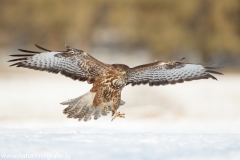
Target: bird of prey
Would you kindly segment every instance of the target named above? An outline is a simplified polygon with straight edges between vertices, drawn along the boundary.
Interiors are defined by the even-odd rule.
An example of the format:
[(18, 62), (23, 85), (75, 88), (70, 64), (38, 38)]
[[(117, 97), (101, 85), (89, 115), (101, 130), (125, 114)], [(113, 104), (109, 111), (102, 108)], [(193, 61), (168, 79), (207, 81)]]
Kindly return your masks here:
[(220, 67), (208, 66), (201, 64), (186, 63), (182, 62), (183, 59), (175, 61), (156, 61), (152, 63), (141, 65), (131, 68), (124, 64), (106, 64), (97, 60), (82, 50), (72, 48), (66, 45), (66, 51), (52, 51), (36, 45), (36, 47), (42, 50), (42, 52), (32, 51), (20, 49), (19, 50), (26, 53), (22, 54), (9, 55), (18, 58), (10, 60), (9, 62), (17, 62), (11, 65), (12, 66), (28, 68), (37, 70), (46, 71), (53, 73), (60, 73), (75, 80), (86, 81), (93, 86), (89, 92), (81, 96), (61, 103), (61, 104), (69, 106), (62, 111), (66, 114), (68, 118), (75, 118), (81, 121), (81, 120), (88, 121), (93, 117), (95, 120), (102, 116), (106, 115), (110, 112), (112, 112), (112, 120), (118, 117), (125, 118), (125, 114), (118, 112), (117, 109), (125, 103), (121, 98), (121, 92), (124, 87), (129, 84), (133, 86), (143, 84), (147, 84), (150, 86), (155, 86), (180, 83), (187, 81), (211, 78), (217, 80), (212, 74), (223, 74), (214, 70)]

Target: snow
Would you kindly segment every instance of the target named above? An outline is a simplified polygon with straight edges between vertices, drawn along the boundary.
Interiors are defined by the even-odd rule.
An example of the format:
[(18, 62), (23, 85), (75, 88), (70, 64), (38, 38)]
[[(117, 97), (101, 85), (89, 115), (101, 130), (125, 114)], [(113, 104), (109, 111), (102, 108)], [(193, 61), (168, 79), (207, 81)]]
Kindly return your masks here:
[[(140, 120), (137, 122), (105, 122), (86, 125), (86, 122), (83, 126), (81, 123), (77, 126), (58, 125), (58, 127), (54, 127), (49, 124), (42, 128), (37, 126), (28, 128), (24, 127), (17, 128), (13, 127), (1, 127), (0, 132), (0, 142), (1, 154), (21, 154), (25, 153), (30, 154), (38, 154), (55, 155), (53, 154), (69, 155), (71, 159), (117, 159), (167, 159), (171, 160), (178, 159), (190, 159), (199, 160), (197, 159), (211, 160), (215, 159), (222, 160), (231, 159), (236, 160), (240, 158), (240, 134), (222, 133), (182, 133), (172, 132), (155, 129), (155, 127), (166, 128), (166, 126), (160, 123), (160, 125), (154, 124), (154, 126), (150, 121), (144, 122)], [(37, 125), (37, 121), (32, 123), (33, 124)], [(135, 126), (140, 124), (141, 122), (141, 126)], [(152, 126), (148, 126), (150, 123)]]

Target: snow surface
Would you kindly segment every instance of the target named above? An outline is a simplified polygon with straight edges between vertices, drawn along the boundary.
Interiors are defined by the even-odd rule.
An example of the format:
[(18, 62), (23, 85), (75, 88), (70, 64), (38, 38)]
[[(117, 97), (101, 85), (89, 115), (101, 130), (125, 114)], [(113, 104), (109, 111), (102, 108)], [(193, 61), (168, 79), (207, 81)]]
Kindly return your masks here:
[[(6, 154), (43, 154), (50, 155), (57, 154), (70, 155), (70, 159), (78, 160), (85, 159), (114, 159), (118, 160), (125, 159), (151, 159), (176, 160), (180, 159), (207, 160), (224, 160), (228, 159), (236, 160), (240, 159), (240, 134), (222, 133), (180, 133), (177, 131), (162, 131), (167, 126), (161, 123), (152, 125), (151, 121), (142, 121), (141, 120), (134, 122), (104, 122), (87, 125), (87, 123), (69, 127), (65, 124), (61, 125), (56, 123), (56, 125), (52, 124), (48, 124), (37, 126), (38, 122), (32, 122), (33, 126), (17, 127), (9, 127), (5, 126), (0, 128), (0, 141), (1, 155)], [(159, 130), (155, 127), (164, 128)], [(180, 128), (184, 127), (180, 125)]]

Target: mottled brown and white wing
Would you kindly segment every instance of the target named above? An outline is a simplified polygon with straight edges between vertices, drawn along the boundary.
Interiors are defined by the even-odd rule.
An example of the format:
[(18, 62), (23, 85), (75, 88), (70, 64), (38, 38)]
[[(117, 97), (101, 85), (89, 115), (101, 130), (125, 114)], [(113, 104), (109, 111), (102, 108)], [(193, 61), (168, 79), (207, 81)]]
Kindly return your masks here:
[(26, 54), (22, 54), (10, 55), (16, 57), (21, 57), (19, 58), (8, 61), (11, 62), (16, 61), (18, 61), (10, 66), (14, 66), (27, 68), (55, 73), (60, 73), (75, 80), (86, 81), (86, 80), (90, 83), (94, 82), (95, 77), (97, 77), (107, 65), (99, 61), (92, 57), (84, 51), (72, 48), (68, 46), (66, 46), (67, 51), (51, 51), (49, 50), (36, 45), (38, 48), (44, 50), (44, 52), (38, 52), (19, 49), (20, 51), (25, 52), (26, 52)]
[(129, 73), (128, 74), (128, 79), (127, 84), (137, 85), (144, 84), (148, 84), (151, 86), (165, 85), (170, 84), (181, 83), (185, 81), (188, 81), (202, 79), (206, 79), (211, 78), (217, 80), (215, 77), (210, 74), (210, 73), (217, 74), (223, 74), (218, 72), (217, 72), (213, 69), (218, 69), (218, 67), (215, 67), (205, 66), (201, 64), (195, 64), (185, 63), (178, 61), (171, 61), (167, 62), (157, 61), (156, 62), (138, 66), (130, 69)]

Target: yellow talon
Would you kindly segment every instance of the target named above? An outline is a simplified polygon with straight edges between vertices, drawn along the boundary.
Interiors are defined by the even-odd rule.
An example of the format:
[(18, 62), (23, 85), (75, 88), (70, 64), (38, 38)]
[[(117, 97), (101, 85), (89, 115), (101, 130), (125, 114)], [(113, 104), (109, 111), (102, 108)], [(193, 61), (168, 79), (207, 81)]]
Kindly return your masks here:
[(120, 118), (125, 118), (125, 114), (124, 113), (122, 114), (119, 112), (115, 112), (114, 117), (113, 115), (112, 122), (115, 118), (119, 117)]

